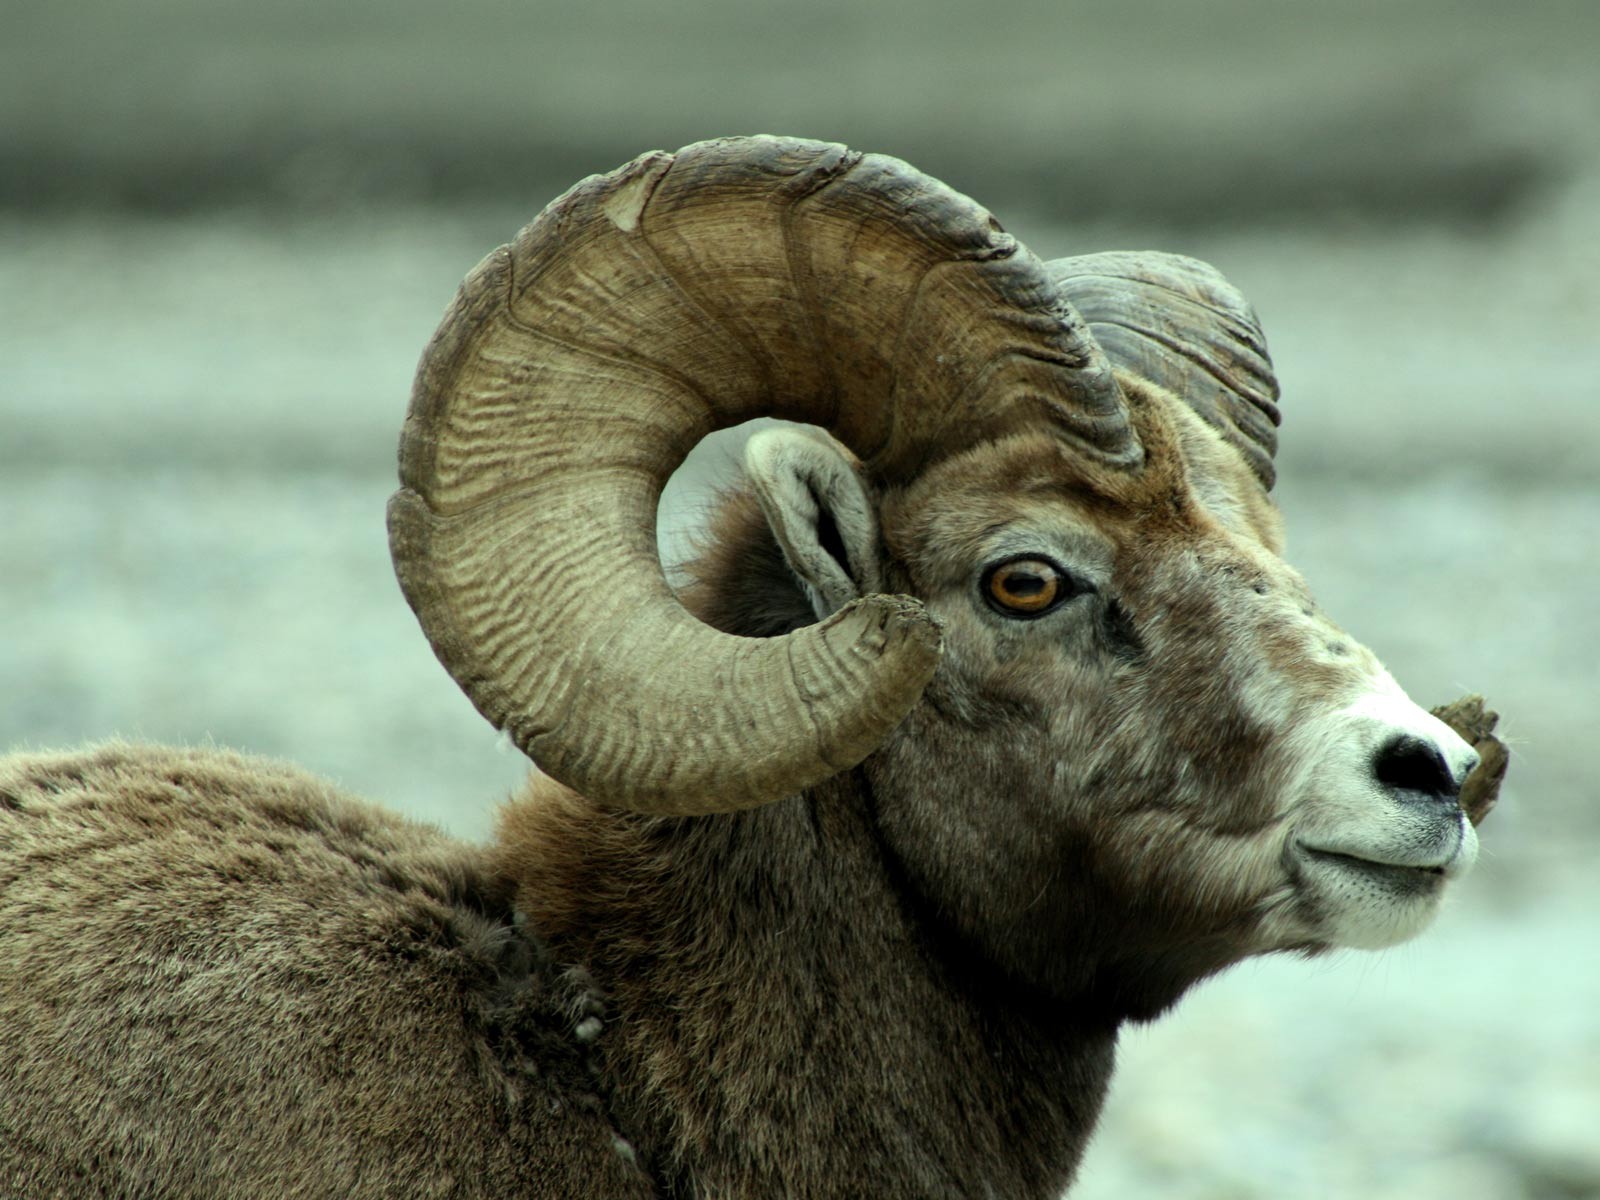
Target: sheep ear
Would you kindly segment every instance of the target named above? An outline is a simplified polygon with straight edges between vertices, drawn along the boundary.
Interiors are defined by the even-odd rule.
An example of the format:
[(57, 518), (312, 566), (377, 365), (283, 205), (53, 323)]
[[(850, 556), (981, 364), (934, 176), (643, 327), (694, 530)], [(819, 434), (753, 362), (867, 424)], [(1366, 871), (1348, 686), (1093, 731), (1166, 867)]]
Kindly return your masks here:
[(856, 460), (836, 442), (826, 436), (780, 428), (757, 432), (747, 443), (743, 464), (762, 510), (793, 574), (804, 588), (819, 619), (825, 619), (859, 597), (882, 590), (876, 513)]

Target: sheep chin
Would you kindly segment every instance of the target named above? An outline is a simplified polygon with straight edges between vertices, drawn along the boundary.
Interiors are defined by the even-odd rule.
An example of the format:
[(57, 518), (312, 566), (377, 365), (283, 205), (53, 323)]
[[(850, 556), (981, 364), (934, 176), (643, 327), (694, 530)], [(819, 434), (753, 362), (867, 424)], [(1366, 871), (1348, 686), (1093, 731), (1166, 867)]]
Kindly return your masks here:
[(1298, 922), (1320, 944), (1349, 948), (1382, 948), (1409, 939), (1429, 925), (1449, 884), (1469, 873), (1477, 858), (1478, 838), (1459, 801), (1463, 782), (1478, 765), (1478, 754), (1443, 723), (1412, 702), (1386, 672), (1379, 670), (1360, 694), (1329, 713), (1317, 732), (1321, 746), (1309, 756), (1312, 766), (1300, 783), (1284, 847), (1284, 865), (1294, 885)]

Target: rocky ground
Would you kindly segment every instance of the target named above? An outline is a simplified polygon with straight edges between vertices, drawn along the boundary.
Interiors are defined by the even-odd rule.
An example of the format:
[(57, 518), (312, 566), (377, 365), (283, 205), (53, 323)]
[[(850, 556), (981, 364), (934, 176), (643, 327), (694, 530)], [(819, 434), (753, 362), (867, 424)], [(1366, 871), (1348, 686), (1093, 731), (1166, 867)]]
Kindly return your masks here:
[[(818, 132), (901, 153), (974, 193), (1042, 255), (1153, 244), (1215, 261), (1261, 309), (1285, 390), (1279, 498), (1289, 518), (1290, 552), (1323, 603), (1426, 704), (1478, 690), (1503, 712), (1514, 756), (1505, 800), (1483, 830), (1484, 860), (1435, 931), (1385, 954), (1250, 964), (1199, 990), (1161, 1023), (1128, 1036), (1114, 1095), (1075, 1197), (1565, 1200), (1600, 1195), (1599, 815), (1592, 766), (1600, 628), (1600, 87), (1586, 63), (1600, 29), (1591, 7), (1545, 2), (1504, 18), (1495, 4), (1321, 5), (1302, 34), (1266, 23), (1263, 5), (1210, 6), (1204, 30), (1190, 5), (1150, 4), (1143, 27), (1089, 4), (1072, 32), (1041, 2), (995, 39), (969, 5), (931, 5), (945, 32), (822, 4), (759, 88), (768, 35), (741, 17), (715, 46), (633, 4), (624, 7), (681, 71), (631, 51), (636, 85), (671, 95), (660, 107), (572, 89), (608, 68), (605, 53), (551, 12), (549, 40), (496, 47), (542, 53), (520, 121), (508, 108), (507, 73), (471, 70), (468, 49), (510, 17), (487, 0), (463, 7), (458, 27), (415, 6), (422, 33), (377, 35), (338, 8), (217, 6), (215, 19), (165, 0), (141, 19), (196, 46), (164, 91), (130, 68), (113, 13), (62, 72), (38, 51), (63, 37), (60, 10), (28, 5), (0, 60), (0, 343), (0, 746), (67, 744), (114, 735), (233, 745), (290, 758), (472, 837), (526, 765), (484, 725), (434, 661), (393, 583), (381, 526), (413, 362), (460, 275), (577, 173), (735, 125)], [(515, 200), (483, 177), (497, 157), (521, 171)], [(663, 516), (671, 536), (698, 511), (693, 486)], [(372, 84), (386, 63), (422, 87), (401, 93)], [(418, 46), (448, 49), (436, 79)], [(722, 446), (698, 464), (713, 475), (730, 460)], [(726, 87), (695, 89), (723, 64)], [(1118, 87), (1138, 67), (1153, 86)]]

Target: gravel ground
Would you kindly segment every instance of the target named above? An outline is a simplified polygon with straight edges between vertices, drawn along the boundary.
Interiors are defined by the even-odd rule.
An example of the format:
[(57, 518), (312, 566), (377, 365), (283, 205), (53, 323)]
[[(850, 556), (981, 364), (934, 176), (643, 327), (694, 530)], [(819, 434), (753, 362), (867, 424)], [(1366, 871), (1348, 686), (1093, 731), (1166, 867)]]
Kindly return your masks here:
[[(527, 765), (484, 724), (435, 662), (392, 580), (382, 529), (396, 435), (416, 356), (465, 269), (532, 214), (481, 185), (487, 163), (512, 162), (519, 195), (537, 197), (639, 149), (744, 126), (808, 130), (902, 153), (978, 195), (1042, 255), (1155, 244), (1215, 261), (1261, 309), (1286, 393), (1278, 497), (1289, 518), (1290, 553), (1324, 604), (1426, 704), (1479, 690), (1502, 712), (1514, 763), (1478, 869), (1432, 932), (1387, 953), (1250, 963), (1199, 989), (1173, 1014), (1128, 1036), (1113, 1096), (1075, 1198), (1572, 1200), (1600, 1196), (1599, 814), (1590, 763), (1600, 639), (1600, 82), (1591, 61), (1600, 8), (1551, 0), (1512, 11), (1488, 2), (1300, 6), (1305, 30), (1270, 25), (1267, 5), (1149, 4), (1142, 26), (1111, 3), (1086, 5), (1073, 70), (1054, 70), (1050, 37), (982, 38), (976, 7), (939, 1), (944, 36), (877, 6), (826, 4), (799, 36), (835, 73), (760, 63), (765, 27), (730, 17), (726, 87), (696, 89), (661, 62), (697, 61), (698, 40), (642, 2), (622, 6), (660, 58), (621, 57), (663, 102), (581, 94), (581, 79), (617, 65), (596, 42), (568, 56), (575, 19), (552, 11), (545, 72), (512, 73), (515, 38), (491, 47), (492, 71), (471, 64), (510, 10), (485, 0), (450, 10), (403, 0), (411, 33), (371, 31), (359, 6), (217, 4), (214, 23), (184, 0), (160, 0), (82, 34), (70, 73), (41, 51), (66, 25), (69, 6), (24, 5), (0, 67), (0, 331), (0, 747), (65, 745), (112, 735), (230, 745), (286, 757), (472, 838)], [(696, 487), (731, 461), (725, 445), (709, 449), (663, 516), (669, 543), (697, 511)], [(1135, 37), (1156, 82), (1107, 105)], [(166, 88), (123, 45), (177, 46)], [(1029, 0), (1021, 20), (1062, 37), (1062, 5)], [(542, 118), (522, 126), (509, 98), (523, 86)], [(1217, 69), (1219, 28), (1248, 69)], [(217, 30), (253, 22), (249, 45)], [(448, 51), (436, 75), (418, 47)], [(123, 9), (87, 0), (72, 16)], [(1381, 50), (1367, 28), (1391, 19)]]

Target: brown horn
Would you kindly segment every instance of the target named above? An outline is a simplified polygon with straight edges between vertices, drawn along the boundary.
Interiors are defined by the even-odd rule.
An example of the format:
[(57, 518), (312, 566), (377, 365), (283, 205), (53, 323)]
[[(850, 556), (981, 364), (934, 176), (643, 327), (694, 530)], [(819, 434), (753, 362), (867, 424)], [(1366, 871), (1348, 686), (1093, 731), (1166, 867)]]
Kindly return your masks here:
[(1069, 298), (1113, 363), (1162, 386), (1182, 400), (1238, 450), (1268, 492), (1275, 482), (1279, 389), (1258, 317), (1240, 292), (1209, 264), (1182, 256), (1149, 251), (1099, 253), (1051, 261), (1044, 267), (1060, 291)]
[(1126, 466), (1142, 459), (1108, 363), (1033, 258), (972, 202), (892, 158), (858, 155), (836, 145), (764, 137), (699, 143), (672, 155), (654, 153), (576, 186), (469, 275), (423, 356), (401, 442), (401, 487), (388, 506), (396, 574), (440, 659), (483, 714), (552, 776), (594, 798), (645, 811), (683, 813), (742, 808), (777, 799), (858, 763), (913, 706), (939, 661), (939, 631), (914, 598), (868, 595), (821, 624), (775, 639), (737, 639), (700, 624), (678, 604), (664, 578), (653, 541), (662, 484), (704, 434), (762, 415), (825, 425), (886, 481), (909, 475), (944, 445), (1043, 421), (1095, 459)]

